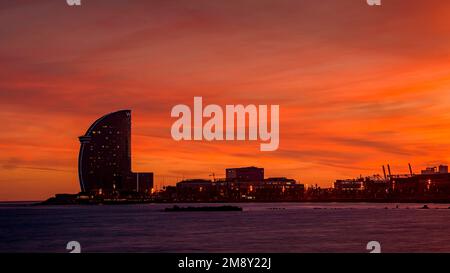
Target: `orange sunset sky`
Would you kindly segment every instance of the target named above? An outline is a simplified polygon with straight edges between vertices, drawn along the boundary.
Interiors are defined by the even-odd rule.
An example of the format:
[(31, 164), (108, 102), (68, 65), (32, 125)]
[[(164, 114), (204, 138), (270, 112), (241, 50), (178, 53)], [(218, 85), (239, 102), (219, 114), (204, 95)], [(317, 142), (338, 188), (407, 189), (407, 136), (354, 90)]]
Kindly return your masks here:
[[(266, 176), (288, 176), (306, 184), (330, 186), (334, 179), (379, 173), (383, 164), (390, 163), (394, 173), (406, 173), (409, 161), (417, 173), (422, 168), (450, 162), (450, 1), (434, 0), (382, 0), (382, 7), (369, 7), (364, 0), (270, 0), (204, 0), (160, 1), (82, 0), (82, 7), (68, 7), (64, 0), (34, 1), (0, 1), (0, 200), (39, 200), (61, 192), (75, 193), (79, 191), (77, 172), (78, 139), (95, 119), (107, 113), (121, 109), (132, 109), (132, 154), (134, 171), (154, 171), (156, 187), (173, 184), (180, 178), (208, 178), (211, 172), (222, 178), (226, 167), (258, 166), (265, 168)], [(205, 104), (280, 104), (280, 146), (276, 152), (259, 152), (259, 142), (177, 142), (171, 139), (170, 128), (175, 119), (170, 117), (171, 107), (181, 103), (192, 105), (194, 96), (202, 96)]]

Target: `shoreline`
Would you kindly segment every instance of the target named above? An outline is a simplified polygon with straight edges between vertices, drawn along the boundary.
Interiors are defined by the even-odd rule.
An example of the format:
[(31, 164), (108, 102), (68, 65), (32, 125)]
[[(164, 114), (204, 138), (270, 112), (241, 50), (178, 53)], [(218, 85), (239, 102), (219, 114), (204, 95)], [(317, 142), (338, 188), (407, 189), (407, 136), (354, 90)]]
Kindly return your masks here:
[(113, 201), (115, 200), (86, 202), (50, 202), (46, 201), (30, 203), (27, 205), (36, 206), (56, 206), (61, 205), (65, 206), (76, 205), (84, 205), (88, 206), (93, 205), (105, 205), (109, 206), (124, 205), (151, 204), (219, 204), (259, 204), (263, 203), (268, 204), (281, 204), (285, 203), (294, 204), (314, 204), (318, 203), (333, 204), (373, 204), (450, 204), (450, 200), (315, 200), (293, 201), (145, 201), (125, 200), (121, 200)]

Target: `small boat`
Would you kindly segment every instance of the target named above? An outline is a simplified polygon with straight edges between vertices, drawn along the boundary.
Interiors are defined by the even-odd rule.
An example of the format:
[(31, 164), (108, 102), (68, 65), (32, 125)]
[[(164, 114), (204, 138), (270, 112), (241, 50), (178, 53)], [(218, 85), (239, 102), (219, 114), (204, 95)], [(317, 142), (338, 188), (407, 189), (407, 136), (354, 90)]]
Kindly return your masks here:
[(212, 206), (194, 207), (188, 206), (190, 207), (180, 207), (176, 205), (172, 206), (174, 207), (164, 209), (165, 212), (214, 212), (235, 211), (240, 211), (244, 210), (240, 207), (234, 206)]

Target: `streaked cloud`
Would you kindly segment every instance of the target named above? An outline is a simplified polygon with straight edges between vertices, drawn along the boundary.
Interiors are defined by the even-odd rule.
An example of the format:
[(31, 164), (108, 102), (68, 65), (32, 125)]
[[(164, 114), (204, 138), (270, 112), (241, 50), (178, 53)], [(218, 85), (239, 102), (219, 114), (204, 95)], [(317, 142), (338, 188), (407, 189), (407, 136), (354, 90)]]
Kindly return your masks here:
[[(309, 184), (329, 185), (335, 179), (380, 172), (380, 166), (389, 162), (395, 171), (406, 172), (409, 161), (417, 169), (430, 164), (449, 163), (450, 133), (450, 23), (450, 3), (439, 0), (384, 1), (382, 9), (369, 8), (363, 1), (308, 0), (186, 1), (86, 1), (80, 9), (67, 8), (63, 1), (7, 1), (0, 3), (0, 118), (3, 130), (0, 134), (0, 200), (42, 199), (56, 192), (74, 192), (78, 190), (77, 172), (78, 138), (96, 118), (106, 113), (125, 108), (133, 109), (133, 166), (135, 170), (154, 170), (158, 185), (167, 185), (183, 177), (208, 177), (213, 172), (221, 176), (225, 167), (255, 165), (265, 167), (269, 176), (287, 175)], [(200, 94), (206, 104), (281, 104), (281, 148), (275, 153), (260, 153), (256, 142), (174, 142), (170, 136), (170, 107), (180, 103), (192, 105), (192, 98)]]

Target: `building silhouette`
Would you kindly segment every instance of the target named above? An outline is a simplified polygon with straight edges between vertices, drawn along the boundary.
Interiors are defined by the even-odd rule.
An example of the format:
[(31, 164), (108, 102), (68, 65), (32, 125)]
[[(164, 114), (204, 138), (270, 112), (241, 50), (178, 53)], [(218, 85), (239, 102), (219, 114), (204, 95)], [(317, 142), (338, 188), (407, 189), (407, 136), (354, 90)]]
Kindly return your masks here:
[(149, 193), (153, 186), (153, 173), (134, 173), (131, 169), (131, 110), (122, 110), (105, 115), (94, 122), (88, 129), (84, 135), (79, 137), (81, 145), (79, 154), (78, 167), (80, 186), (82, 192), (97, 194), (107, 194), (128, 192)]
[(253, 182), (258, 181), (263, 181), (264, 179), (264, 168), (259, 168), (252, 166), (253, 167), (232, 168), (227, 168), (226, 171), (226, 180), (229, 181), (249, 181)]
[(176, 202), (247, 202), (258, 201), (262, 202), (301, 201), (304, 195), (305, 188), (303, 184), (297, 183), (296, 180), (283, 177), (274, 177), (264, 178), (264, 168), (251, 167), (231, 168), (226, 169), (226, 179), (214, 179), (214, 181), (202, 179), (188, 179), (178, 182), (175, 187), (166, 187), (165, 191), (159, 196), (161, 200)]

